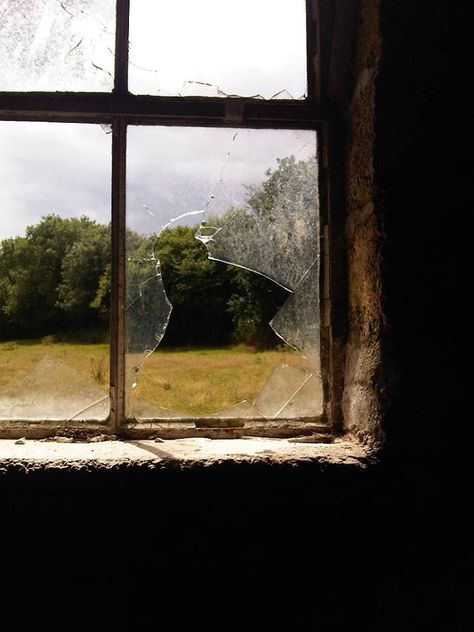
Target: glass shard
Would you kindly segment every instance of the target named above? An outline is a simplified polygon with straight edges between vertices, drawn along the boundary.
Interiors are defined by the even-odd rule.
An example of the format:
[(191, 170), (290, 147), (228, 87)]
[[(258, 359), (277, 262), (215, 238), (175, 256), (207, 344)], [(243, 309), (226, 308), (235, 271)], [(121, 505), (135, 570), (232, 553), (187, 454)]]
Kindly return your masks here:
[(270, 323), (275, 332), (287, 343), (302, 353), (316, 373), (320, 375), (320, 342), (319, 329), (320, 323), (319, 312), (319, 267), (316, 261), (306, 273), (295, 289)]
[(250, 189), (250, 196), (245, 207), (234, 213), (222, 228), (218, 229), (206, 243), (211, 257), (216, 260), (238, 265), (261, 274), (290, 290), (294, 289), (317, 257), (319, 240), (317, 205), (317, 170), (315, 160), (298, 161), (292, 156), (278, 160), (278, 169), (271, 173), (262, 188)]
[(258, 397), (255, 402), (255, 407), (266, 419), (291, 419), (313, 417), (322, 414), (322, 392), (320, 379), (308, 370), (286, 365), (281, 365), (275, 369), (271, 377)]
[(246, 400), (236, 404), (225, 410), (220, 411), (214, 415), (221, 419), (251, 419), (256, 417), (259, 413), (258, 409), (255, 408), (255, 406)]
[(167, 297), (163, 284), (159, 261), (152, 254), (146, 257), (135, 258), (129, 255), (127, 263), (127, 290), (126, 327), (126, 368), (127, 384), (131, 387), (128, 391), (129, 399), (129, 407), (133, 414), (143, 417), (168, 417), (174, 415), (162, 407), (158, 407), (152, 403), (140, 398), (140, 391), (136, 390), (138, 374), (142, 368), (145, 358), (153, 352), (160, 342), (165, 333), (172, 310), (172, 306)]
[(159, 262), (152, 255), (148, 258), (134, 259), (129, 256), (127, 264), (127, 289), (128, 295), (126, 312), (127, 316), (127, 351), (131, 353), (142, 352), (146, 354), (152, 353), (163, 337), (168, 323), (172, 308), (164, 289)]
[(2, 72), (0, 78), (0, 90), (9, 91), (109, 91), (113, 88), (115, 0), (5, 0), (0, 5), (0, 57), (2, 61)]
[(129, 399), (127, 403), (128, 407), (128, 413), (130, 417), (144, 421), (148, 421), (168, 419), (181, 419), (186, 418), (186, 413), (180, 413), (171, 409), (162, 407), (153, 402), (146, 399), (140, 394), (139, 387), (138, 389), (129, 394)]
[(185, 0), (175, 3), (164, 0), (130, 0), (130, 63), (129, 74), (130, 90), (137, 94), (224, 97), (238, 95), (244, 97), (290, 99), (303, 97), (306, 93), (306, 21), (304, 0), (241, 0), (237, 8), (219, 0)]

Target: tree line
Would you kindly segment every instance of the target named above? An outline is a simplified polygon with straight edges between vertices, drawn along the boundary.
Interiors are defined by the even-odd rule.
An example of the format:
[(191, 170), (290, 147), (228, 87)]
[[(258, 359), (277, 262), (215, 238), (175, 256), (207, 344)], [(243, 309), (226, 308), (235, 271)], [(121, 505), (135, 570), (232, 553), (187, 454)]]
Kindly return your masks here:
[[(110, 225), (101, 224), (87, 217), (65, 219), (52, 213), (26, 229), (25, 235), (0, 241), (0, 338), (4, 340), (20, 338), (35, 338), (59, 333), (71, 340), (83, 336), (86, 331), (91, 339), (106, 339), (108, 328), (111, 281), (111, 252)], [(165, 230), (159, 235), (144, 236), (127, 230), (127, 256), (130, 261), (145, 259), (153, 252), (160, 261), (164, 287), (174, 309), (162, 344), (175, 346), (192, 345), (218, 345), (241, 342), (262, 348), (277, 344), (278, 340), (268, 324), (288, 295), (285, 290), (258, 274), (208, 259), (206, 246), (195, 238), (196, 227), (179, 226)], [(309, 175), (308, 163), (296, 162), (293, 157), (280, 160), (277, 170), (267, 172), (267, 179), (262, 186), (249, 191), (249, 202), (257, 214), (268, 212), (278, 188), (287, 181)]]
[[(83, 336), (85, 328), (99, 339), (104, 337), (108, 327), (111, 280), (110, 249), (110, 225), (104, 225), (87, 218), (64, 218), (51, 214), (27, 229), (25, 236), (3, 240), (0, 245), (0, 330), (2, 339), (39, 337), (60, 332), (73, 340), (76, 332)], [(220, 345), (235, 341), (260, 346), (272, 345), (273, 337), (267, 325), (287, 293), (267, 279), (232, 266), (209, 260), (205, 246), (195, 238), (196, 227), (178, 226), (166, 229), (160, 236), (143, 236), (131, 231), (127, 235), (127, 257), (132, 261), (146, 259), (153, 251), (160, 262), (165, 290), (174, 310), (163, 343), (174, 345)]]

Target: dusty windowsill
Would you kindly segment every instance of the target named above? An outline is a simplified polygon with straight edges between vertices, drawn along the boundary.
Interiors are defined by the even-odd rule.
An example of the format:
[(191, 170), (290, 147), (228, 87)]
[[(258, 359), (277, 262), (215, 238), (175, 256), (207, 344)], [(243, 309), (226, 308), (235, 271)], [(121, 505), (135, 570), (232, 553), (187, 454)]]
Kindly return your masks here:
[(19, 467), (27, 471), (42, 469), (87, 469), (92, 470), (122, 466), (145, 466), (151, 468), (187, 468), (197, 465), (212, 465), (225, 462), (240, 463), (297, 464), (301, 462), (312, 462), (331, 465), (350, 465), (362, 468), (367, 467), (374, 457), (374, 452), (368, 447), (346, 439), (337, 439), (332, 443), (300, 443), (284, 439), (254, 438), (229, 440), (198, 438), (187, 438), (157, 442), (150, 440), (108, 441), (93, 443), (60, 443), (52, 441), (26, 440), (22, 443), (6, 439), (0, 441), (0, 471)]

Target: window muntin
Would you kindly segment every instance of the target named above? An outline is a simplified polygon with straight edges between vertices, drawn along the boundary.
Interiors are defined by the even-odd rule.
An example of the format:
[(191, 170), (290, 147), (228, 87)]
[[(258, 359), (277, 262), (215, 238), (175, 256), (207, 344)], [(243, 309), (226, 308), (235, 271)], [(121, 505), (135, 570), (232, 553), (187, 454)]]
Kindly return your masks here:
[[(112, 171), (112, 274), (111, 389), (112, 401), (111, 416), (112, 428), (117, 430), (125, 420), (124, 391), (125, 387), (124, 336), (124, 320), (121, 308), (125, 301), (125, 286), (123, 274), (125, 259), (124, 239), (125, 235), (125, 187), (126, 129), (128, 124), (138, 124), (142, 121), (148, 125), (173, 124), (184, 124), (189, 127), (207, 124), (223, 128), (231, 123), (245, 126), (245, 120), (252, 127), (318, 129), (318, 122), (324, 120), (325, 107), (313, 109), (316, 81), (312, 73), (313, 61), (308, 79), (309, 102), (302, 106), (293, 101), (287, 101), (288, 107), (277, 104), (265, 105), (265, 101), (254, 102), (255, 107), (245, 100), (223, 99), (224, 111), (215, 102), (189, 97), (186, 102), (164, 97), (159, 101), (132, 98), (128, 91), (128, 79), (127, 64), (128, 0), (118, 0), (117, 5), (117, 14), (115, 74), (115, 91), (109, 95), (92, 95), (89, 100), (82, 95), (76, 103), (65, 96), (45, 93), (41, 98), (23, 99), (17, 95), (12, 99), (0, 93), (0, 116), (11, 119), (27, 117), (36, 120), (82, 120), (93, 122), (110, 123), (114, 131)], [(315, 38), (309, 46), (310, 52), (315, 50)], [(15, 111), (10, 110), (13, 102)], [(313, 22), (308, 18), (308, 24)]]
[(98, 125), (88, 125), (0, 121), (0, 205), (2, 217), (0, 232), (0, 332), (0, 419), (75, 421), (108, 419), (109, 411), (109, 347), (108, 343), (109, 313), (108, 296), (105, 289), (110, 283), (110, 139)]
[(177, 3), (164, 0), (132, 0), (130, 8), (130, 55), (129, 84), (131, 92), (138, 94), (224, 97), (231, 95), (262, 98), (297, 99), (306, 97), (305, 1), (300, 0), (242, 0), (233, 7), (220, 0), (183, 0)]

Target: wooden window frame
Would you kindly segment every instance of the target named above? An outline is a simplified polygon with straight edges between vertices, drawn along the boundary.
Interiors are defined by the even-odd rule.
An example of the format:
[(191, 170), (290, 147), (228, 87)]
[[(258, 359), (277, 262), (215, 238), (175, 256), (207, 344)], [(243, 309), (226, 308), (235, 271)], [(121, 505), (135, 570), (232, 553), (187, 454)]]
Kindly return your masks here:
[[(112, 219), (112, 259), (110, 377), (111, 410), (107, 423), (74, 423), (14, 421), (0, 423), (0, 437), (12, 438), (18, 436), (44, 437), (56, 434), (87, 433), (107, 433), (125, 437), (148, 437), (158, 434), (167, 437), (192, 436), (237, 437), (243, 435), (290, 436), (315, 432), (337, 432), (341, 427), (341, 407), (343, 376), (344, 303), (342, 218), (343, 199), (340, 130), (336, 115), (327, 98), (324, 82), (325, 52), (320, 43), (320, 30), (326, 28), (320, 0), (306, 0), (307, 66), (308, 97), (303, 100), (269, 100), (229, 97), (186, 97), (133, 95), (128, 90), (128, 62), (129, 0), (116, 0), (116, 27), (114, 89), (110, 92), (0, 92), (0, 120), (107, 124), (112, 126), (112, 188), (111, 193)], [(318, 149), (321, 237), (321, 350), (323, 369), (323, 392), (326, 405), (322, 418), (313, 422), (246, 422), (245, 428), (196, 428), (193, 423), (171, 422), (152, 424), (128, 423), (125, 413), (125, 282), (126, 150), (128, 125), (292, 129), (314, 130), (317, 134)]]

